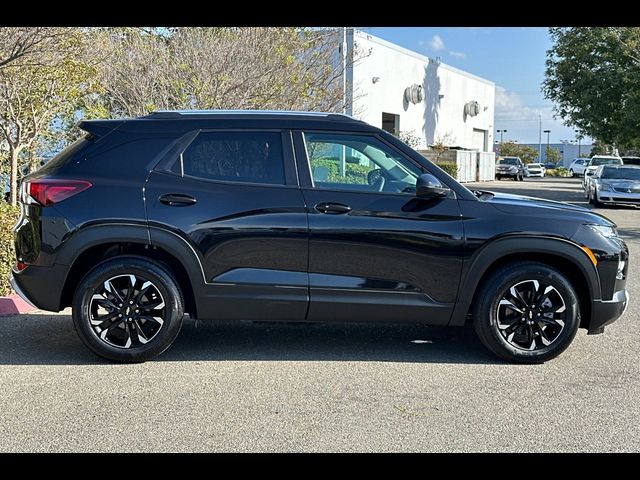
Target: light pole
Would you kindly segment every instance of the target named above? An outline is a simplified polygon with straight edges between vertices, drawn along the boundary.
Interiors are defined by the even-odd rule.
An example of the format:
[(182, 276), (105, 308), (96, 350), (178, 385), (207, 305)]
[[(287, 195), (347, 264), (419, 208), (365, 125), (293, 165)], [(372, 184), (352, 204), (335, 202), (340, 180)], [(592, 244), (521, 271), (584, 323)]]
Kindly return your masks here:
[(576, 136), (578, 143), (578, 157), (581, 157), (581, 141), (583, 137), (584, 136), (580, 134), (576, 135)]
[(498, 128), (497, 133), (500, 133), (500, 145), (502, 145), (503, 141), (503, 133), (507, 133), (507, 130), (505, 129), (499, 129)]
[(547, 145), (545, 153), (545, 161), (547, 161), (547, 157), (549, 149), (549, 140), (550, 130), (544, 130), (544, 134), (545, 132), (547, 135)]

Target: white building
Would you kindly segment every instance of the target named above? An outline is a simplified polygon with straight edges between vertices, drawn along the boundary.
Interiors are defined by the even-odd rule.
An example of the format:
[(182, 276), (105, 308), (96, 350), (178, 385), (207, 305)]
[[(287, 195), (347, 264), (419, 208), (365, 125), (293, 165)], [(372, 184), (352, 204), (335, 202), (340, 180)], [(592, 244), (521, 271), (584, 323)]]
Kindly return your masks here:
[(394, 133), (410, 134), (419, 138), (421, 149), (440, 142), (448, 146), (484, 152), (492, 151), (493, 137), (495, 86), (493, 82), (489, 81), (401, 47), (361, 31), (348, 29), (347, 34), (347, 52), (355, 51), (355, 62), (347, 71), (347, 113), (368, 123)]

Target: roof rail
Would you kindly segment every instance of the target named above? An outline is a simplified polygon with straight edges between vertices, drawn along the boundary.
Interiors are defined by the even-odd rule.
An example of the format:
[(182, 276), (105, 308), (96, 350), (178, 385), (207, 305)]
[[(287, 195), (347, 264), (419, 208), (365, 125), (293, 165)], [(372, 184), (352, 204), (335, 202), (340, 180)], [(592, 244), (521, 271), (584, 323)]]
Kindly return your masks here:
[(252, 115), (260, 116), (264, 115), (285, 116), (303, 116), (317, 118), (333, 118), (340, 117), (344, 119), (355, 120), (350, 116), (344, 114), (329, 112), (295, 111), (269, 110), (156, 110), (145, 116), (138, 118), (184, 118), (202, 116), (209, 116), (213, 117), (217, 116)]

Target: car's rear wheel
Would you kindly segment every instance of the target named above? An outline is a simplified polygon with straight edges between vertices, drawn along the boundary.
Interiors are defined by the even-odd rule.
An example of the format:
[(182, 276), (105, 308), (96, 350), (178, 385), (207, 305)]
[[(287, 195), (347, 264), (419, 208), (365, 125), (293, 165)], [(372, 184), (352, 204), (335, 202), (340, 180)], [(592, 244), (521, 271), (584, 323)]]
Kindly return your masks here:
[(475, 311), (474, 328), (483, 344), (496, 355), (508, 361), (522, 363), (541, 363), (557, 356), (567, 348), (575, 336), (580, 323), (580, 315), (578, 297), (571, 283), (561, 272), (547, 265), (535, 262), (525, 262), (497, 270), (490, 275), (479, 292)]
[(161, 266), (139, 257), (118, 257), (99, 264), (82, 279), (75, 292), (73, 303), (73, 322), (79, 337), (90, 350), (107, 359), (120, 362), (144, 362), (160, 354), (170, 346), (180, 331), (184, 313), (184, 303), (181, 291), (173, 276)]

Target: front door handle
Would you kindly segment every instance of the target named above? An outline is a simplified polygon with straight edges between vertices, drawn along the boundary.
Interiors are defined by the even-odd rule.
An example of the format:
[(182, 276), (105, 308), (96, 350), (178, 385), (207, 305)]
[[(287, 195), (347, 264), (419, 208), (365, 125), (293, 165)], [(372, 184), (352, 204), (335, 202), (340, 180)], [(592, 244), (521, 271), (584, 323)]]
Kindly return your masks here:
[(343, 214), (347, 213), (351, 211), (351, 207), (340, 203), (323, 202), (319, 203), (314, 207), (318, 212), (326, 214)]
[(165, 194), (160, 197), (159, 200), (162, 203), (169, 206), (187, 206), (196, 204), (197, 200), (193, 197), (188, 195), (182, 194)]

